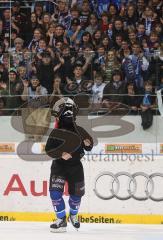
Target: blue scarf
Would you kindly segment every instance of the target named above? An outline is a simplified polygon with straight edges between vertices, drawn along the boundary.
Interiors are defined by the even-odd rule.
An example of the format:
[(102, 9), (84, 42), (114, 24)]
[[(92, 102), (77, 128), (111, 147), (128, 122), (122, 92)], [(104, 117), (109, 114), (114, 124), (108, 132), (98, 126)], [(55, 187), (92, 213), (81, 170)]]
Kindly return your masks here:
[(136, 85), (138, 88), (143, 87), (143, 81), (141, 73), (142, 73), (141, 70), (142, 61), (136, 56), (134, 55), (132, 55), (132, 60), (131, 60), (135, 70), (135, 76), (136, 74), (135, 79)]
[(146, 93), (143, 99), (143, 105), (148, 106), (152, 105), (151, 104), (150, 93)]

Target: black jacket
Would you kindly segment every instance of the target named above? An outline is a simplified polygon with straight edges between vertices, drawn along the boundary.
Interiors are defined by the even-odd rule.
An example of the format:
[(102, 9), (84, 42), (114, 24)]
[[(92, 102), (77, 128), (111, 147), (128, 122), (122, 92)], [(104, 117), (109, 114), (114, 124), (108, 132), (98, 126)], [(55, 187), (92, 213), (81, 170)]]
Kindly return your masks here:
[[(69, 129), (62, 129), (64, 128), (55, 129), (52, 131), (47, 141), (45, 148), (47, 155), (53, 158), (55, 158), (55, 162), (58, 163), (66, 165), (76, 165), (80, 163), (81, 158), (85, 155), (84, 150), (89, 151), (93, 148), (93, 140), (91, 136), (81, 127), (76, 125), (76, 127)], [(65, 130), (69, 131), (68, 136), (69, 137), (66, 141), (64, 146), (64, 140), (59, 140), (61, 139), (56, 138), (56, 134), (54, 134), (58, 132), (55, 130), (59, 130), (63, 131), (63, 133), (58, 131), (59, 134), (64, 138), (64, 131), (66, 132)], [(72, 158), (68, 160), (65, 160), (61, 158), (61, 156), (63, 152), (66, 152), (71, 154), (72, 156)], [(73, 140), (71, 135), (71, 132), (77, 134), (79, 142), (77, 143), (75, 149), (74, 146), (75, 142)], [(85, 146), (83, 141), (86, 139), (89, 139), (91, 143), (91, 145), (89, 146)], [(71, 151), (72, 145), (74, 150)], [(53, 135), (53, 139), (52, 137)]]
[(39, 78), (40, 82), (40, 84), (48, 90), (48, 94), (51, 94), (53, 91), (53, 86), (54, 74), (53, 67), (54, 67), (52, 63), (51, 63), (47, 65), (45, 65), (41, 63), (37, 68), (37, 77)]
[(111, 102), (116, 102), (123, 103), (124, 99), (124, 95), (122, 94), (125, 94), (125, 85), (123, 82), (122, 85), (117, 88), (116, 89), (113, 83), (113, 81), (112, 81), (110, 82), (104, 87), (103, 94), (103, 100), (107, 100)]

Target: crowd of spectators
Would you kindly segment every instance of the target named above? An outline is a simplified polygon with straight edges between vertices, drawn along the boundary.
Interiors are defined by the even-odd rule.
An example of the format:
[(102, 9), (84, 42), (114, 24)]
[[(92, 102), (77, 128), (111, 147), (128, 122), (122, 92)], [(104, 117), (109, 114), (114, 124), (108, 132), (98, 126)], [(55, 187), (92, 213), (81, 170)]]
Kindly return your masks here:
[(0, 96), (0, 115), (4, 115), (3, 108), (12, 109), (17, 108), (25, 102), (30, 102), (31, 99), (39, 99), (40, 96), (44, 96), (48, 103), (52, 96), (74, 95), (82, 93), (89, 94), (91, 103), (97, 106), (107, 107), (111, 111), (119, 104), (123, 104), (128, 105), (133, 112), (141, 109), (144, 111), (155, 106), (156, 102), (154, 98), (148, 96), (155, 94), (155, 90), (162, 86), (163, 78), (163, 4), (162, 0), (137, 0), (133, 1), (127, 0), (99, 0), (95, 1), (79, 0), (66, 1), (66, 0), (29, 1), (0, 1)]

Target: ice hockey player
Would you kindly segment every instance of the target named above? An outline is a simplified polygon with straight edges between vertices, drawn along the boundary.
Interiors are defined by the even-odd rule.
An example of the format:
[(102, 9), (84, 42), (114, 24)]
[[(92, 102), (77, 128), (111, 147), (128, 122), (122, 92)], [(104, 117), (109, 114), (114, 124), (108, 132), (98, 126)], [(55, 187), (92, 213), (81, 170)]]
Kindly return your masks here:
[[(65, 203), (63, 197), (65, 181), (69, 182), (68, 183), (69, 199), (68, 203), (69, 205), (69, 219), (73, 226), (77, 229), (80, 227), (80, 223), (78, 219), (78, 213), (81, 201), (81, 197), (83, 196), (85, 192), (84, 173), (82, 164), (80, 160), (85, 155), (84, 150), (89, 151), (93, 148), (93, 141), (91, 136), (81, 127), (77, 125), (75, 121), (78, 110), (78, 107), (75, 103), (71, 98), (62, 98), (56, 102), (53, 108), (54, 112), (56, 116), (57, 125), (57, 129), (54, 128), (48, 138), (45, 148), (46, 154), (54, 159), (52, 163), (49, 188), (51, 200), (56, 214), (57, 220), (49, 227), (52, 232), (66, 232), (67, 223), (65, 207)], [(69, 137), (69, 141), (65, 142), (64, 140), (66, 131)], [(77, 145), (74, 147), (75, 143)], [(72, 151), (72, 147), (74, 148)]]

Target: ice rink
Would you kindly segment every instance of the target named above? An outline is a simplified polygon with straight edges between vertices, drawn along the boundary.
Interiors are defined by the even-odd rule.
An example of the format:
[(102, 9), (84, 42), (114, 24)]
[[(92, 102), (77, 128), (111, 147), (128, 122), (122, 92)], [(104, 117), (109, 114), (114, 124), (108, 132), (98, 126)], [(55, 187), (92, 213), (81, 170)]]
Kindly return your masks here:
[(163, 225), (128, 225), (96, 224), (81, 224), (81, 229), (77, 232), (70, 224), (67, 228), (67, 233), (51, 233), (49, 230), (49, 223), (47, 222), (0, 222), (0, 240), (37, 240), (35, 239), (42, 240), (55, 240), (53, 239), (60, 240), (87, 240), (85, 239), (94, 240), (123, 240), (121, 239), (128, 240), (163, 240)]

